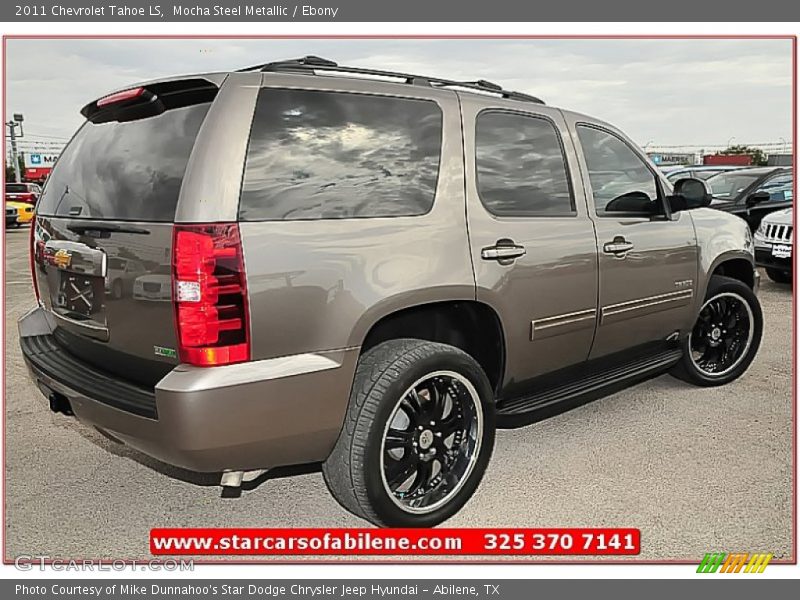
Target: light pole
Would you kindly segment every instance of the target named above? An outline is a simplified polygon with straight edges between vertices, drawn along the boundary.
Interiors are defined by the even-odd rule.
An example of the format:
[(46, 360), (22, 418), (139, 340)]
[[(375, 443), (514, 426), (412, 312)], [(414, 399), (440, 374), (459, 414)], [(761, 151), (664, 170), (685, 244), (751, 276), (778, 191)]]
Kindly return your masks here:
[[(13, 119), (5, 123), (5, 124), (9, 131), (9, 135), (13, 165), (14, 178), (14, 182), (20, 182), (21, 180), (17, 145), (16, 140), (25, 136), (23, 128), (24, 116), (20, 113), (13, 113)], [(17, 134), (17, 128), (19, 128), (19, 134)]]

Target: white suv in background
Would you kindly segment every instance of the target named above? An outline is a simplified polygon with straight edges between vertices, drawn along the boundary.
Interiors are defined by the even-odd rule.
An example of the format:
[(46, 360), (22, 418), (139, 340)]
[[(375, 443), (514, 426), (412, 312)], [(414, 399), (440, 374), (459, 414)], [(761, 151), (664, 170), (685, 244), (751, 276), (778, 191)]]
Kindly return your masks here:
[(770, 279), (779, 283), (790, 283), (792, 279), (793, 225), (793, 208), (788, 208), (768, 214), (764, 217), (754, 236), (756, 262), (758, 266), (764, 267)]

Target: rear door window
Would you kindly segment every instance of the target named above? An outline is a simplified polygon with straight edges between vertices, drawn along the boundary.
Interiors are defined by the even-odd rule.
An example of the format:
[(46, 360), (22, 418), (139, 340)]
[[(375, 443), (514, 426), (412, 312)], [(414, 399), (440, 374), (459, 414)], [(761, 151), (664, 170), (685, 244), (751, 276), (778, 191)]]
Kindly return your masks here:
[(561, 142), (553, 124), (546, 119), (518, 114), (495, 111), (488, 111), (478, 115), (476, 126), (476, 167), (480, 199), (488, 211), (497, 216), (518, 217), (554, 216), (574, 214), (574, 206)]
[(426, 100), (334, 92), (279, 89), (263, 89), (259, 94), (249, 144), (240, 205), (240, 218), (245, 221), (323, 219), (410, 216), (426, 214), (433, 205), (439, 167), (442, 136), (442, 113), (437, 104)]
[(150, 221), (173, 221), (184, 173), (200, 127), (211, 103), (206, 102), (168, 110), (158, 115), (125, 122), (85, 123), (60, 156), (49, 178), (39, 204), (39, 214), (47, 216), (70, 216), (83, 219)]

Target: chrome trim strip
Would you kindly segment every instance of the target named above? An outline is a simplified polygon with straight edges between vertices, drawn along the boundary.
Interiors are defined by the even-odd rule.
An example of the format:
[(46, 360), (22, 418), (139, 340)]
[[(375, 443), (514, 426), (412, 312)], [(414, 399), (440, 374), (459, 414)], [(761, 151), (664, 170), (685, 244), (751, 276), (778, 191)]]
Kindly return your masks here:
[[(558, 331), (552, 332), (553, 329), (572, 325), (586, 321), (594, 321), (597, 313), (596, 308), (592, 308), (538, 319), (531, 322), (531, 332), (530, 336), (531, 340), (536, 340), (560, 334)], [(572, 330), (579, 329), (585, 326), (573, 327)]]
[(657, 306), (678, 302), (683, 300), (690, 301), (694, 294), (694, 289), (686, 289), (678, 291), (647, 297), (606, 306), (601, 309), (601, 325), (607, 317), (622, 314), (628, 312), (641, 310)]
[(55, 319), (74, 325), (78, 326), (83, 329), (98, 332), (108, 336), (110, 332), (106, 326), (98, 325), (94, 325), (86, 322), (73, 319), (57, 313), (51, 310), (50, 313)]

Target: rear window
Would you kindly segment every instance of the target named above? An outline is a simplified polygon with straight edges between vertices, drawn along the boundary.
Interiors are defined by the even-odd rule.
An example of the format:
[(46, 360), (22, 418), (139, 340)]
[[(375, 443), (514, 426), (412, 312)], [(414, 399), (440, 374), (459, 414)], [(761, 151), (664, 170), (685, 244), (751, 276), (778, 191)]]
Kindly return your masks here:
[(70, 216), (85, 219), (156, 221), (173, 221), (181, 185), (191, 151), (210, 104), (206, 102), (169, 110), (158, 115), (127, 122), (85, 123), (60, 156), (49, 178), (38, 207), (39, 214), (49, 216)]
[(260, 92), (252, 126), (240, 205), (240, 219), (245, 220), (287, 220), (409, 216), (427, 213), (433, 204), (439, 167), (442, 135), (442, 113), (437, 104), (430, 101), (335, 92), (265, 89)]
[(28, 193), (28, 187), (24, 184), (14, 184), (10, 183), (6, 185), (6, 193)]

